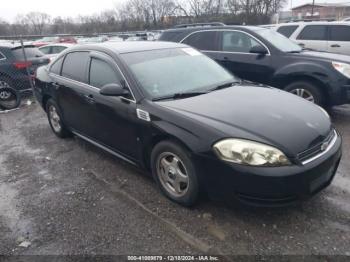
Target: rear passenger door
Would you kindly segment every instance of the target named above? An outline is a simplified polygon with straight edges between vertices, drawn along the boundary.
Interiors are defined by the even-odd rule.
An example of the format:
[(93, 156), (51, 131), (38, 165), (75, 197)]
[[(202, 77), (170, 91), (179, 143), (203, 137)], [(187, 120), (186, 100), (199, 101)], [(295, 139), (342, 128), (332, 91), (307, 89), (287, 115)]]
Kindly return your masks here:
[(88, 80), (87, 77), (89, 57), (89, 52), (76, 51), (67, 54), (64, 59), (61, 71), (61, 76), (53, 76), (54, 83), (53, 84), (58, 91), (56, 92), (58, 96), (57, 99), (66, 125), (83, 134), (87, 134), (87, 130), (91, 129), (92, 124), (90, 120), (91, 114), (90, 102), (88, 96), (88, 90), (89, 88), (87, 84)]
[(296, 36), (296, 41), (301, 47), (305, 48), (309, 48), (321, 51), (326, 51), (328, 50), (327, 31), (327, 26), (325, 25), (306, 25), (301, 31), (297, 37)]
[(329, 25), (329, 35), (328, 48), (328, 52), (350, 55), (350, 26), (348, 25)]

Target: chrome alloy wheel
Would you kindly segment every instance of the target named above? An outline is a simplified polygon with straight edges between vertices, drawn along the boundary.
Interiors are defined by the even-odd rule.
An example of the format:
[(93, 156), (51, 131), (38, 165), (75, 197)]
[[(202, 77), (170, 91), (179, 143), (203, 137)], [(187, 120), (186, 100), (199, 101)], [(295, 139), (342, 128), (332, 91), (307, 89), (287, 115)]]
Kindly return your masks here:
[(188, 190), (189, 186), (189, 179), (187, 171), (184, 164), (179, 157), (172, 153), (168, 152), (164, 152), (159, 155), (157, 162), (157, 175), (164, 189), (170, 194), (175, 197), (181, 197), (185, 195)]
[(56, 106), (50, 105), (49, 108), (49, 116), (50, 122), (55, 132), (59, 133), (59, 131), (60, 133), (62, 128), (61, 125), (60, 118), (55, 107)]
[(298, 89), (294, 89), (289, 92), (291, 93), (307, 100), (313, 103), (315, 103), (315, 99), (311, 92), (305, 89), (301, 88), (296, 88)]
[(6, 100), (10, 98), (11, 97), (11, 93), (6, 91), (1, 91), (1, 88), (0, 91), (0, 100)]
[(7, 82), (0, 80), (0, 99), (5, 100), (10, 98), (11, 97), (11, 93), (6, 91), (2, 91), (1, 88), (10, 88), (10, 86)]

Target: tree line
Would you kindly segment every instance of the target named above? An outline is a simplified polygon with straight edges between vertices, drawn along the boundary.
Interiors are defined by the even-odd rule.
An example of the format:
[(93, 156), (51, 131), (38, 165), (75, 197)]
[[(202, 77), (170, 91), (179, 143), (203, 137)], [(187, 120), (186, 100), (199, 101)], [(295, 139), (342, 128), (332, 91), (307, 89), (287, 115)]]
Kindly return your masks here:
[(114, 32), (123, 31), (144, 30), (161, 29), (168, 28), (177, 24), (203, 22), (215, 22), (219, 21), (228, 24), (262, 24), (270, 22), (271, 15), (277, 12), (287, 0), (127, 0), (125, 3), (117, 5), (111, 10), (106, 10), (97, 14), (85, 16), (69, 17), (52, 17), (46, 13), (38, 12), (30, 12), (26, 14), (19, 14), (12, 23), (0, 19), (0, 35), (32, 35), (55, 34), (86, 34)]

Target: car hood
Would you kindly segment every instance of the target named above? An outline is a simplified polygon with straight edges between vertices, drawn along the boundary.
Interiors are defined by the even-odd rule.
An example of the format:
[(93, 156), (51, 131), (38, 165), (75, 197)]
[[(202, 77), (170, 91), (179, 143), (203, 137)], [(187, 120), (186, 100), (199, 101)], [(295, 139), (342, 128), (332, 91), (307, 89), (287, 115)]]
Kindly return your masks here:
[(233, 87), (189, 98), (167, 101), (156, 102), (157, 104), (181, 114), (202, 125), (215, 129), (221, 133), (220, 139), (231, 137), (238, 137), (257, 141), (272, 145), (282, 150), (286, 154), (291, 157), (295, 157), (298, 153), (302, 152), (324, 140), (331, 130), (331, 124), (328, 116), (317, 106), (299, 97), (277, 89), (252, 86), (235, 86)]
[(325, 52), (309, 51), (302, 51), (304, 52), (294, 54), (298, 56), (298, 57), (313, 58), (314, 58), (318, 60), (331, 61), (337, 61), (341, 62), (350, 63), (350, 56), (339, 54)]

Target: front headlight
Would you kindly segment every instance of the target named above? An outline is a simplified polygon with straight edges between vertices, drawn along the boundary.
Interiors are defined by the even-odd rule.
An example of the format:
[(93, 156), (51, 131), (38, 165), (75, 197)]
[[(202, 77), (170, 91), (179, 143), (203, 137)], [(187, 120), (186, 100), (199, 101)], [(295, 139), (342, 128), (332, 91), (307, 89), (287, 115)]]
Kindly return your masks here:
[(334, 62), (333, 60), (332, 64), (334, 68), (335, 69), (342, 74), (348, 78), (350, 78), (350, 64), (343, 63), (339, 62)]
[(279, 150), (273, 147), (260, 143), (242, 139), (226, 139), (216, 143), (213, 147), (219, 158), (223, 160), (239, 164), (255, 166), (285, 166), (291, 164), (287, 157)]

